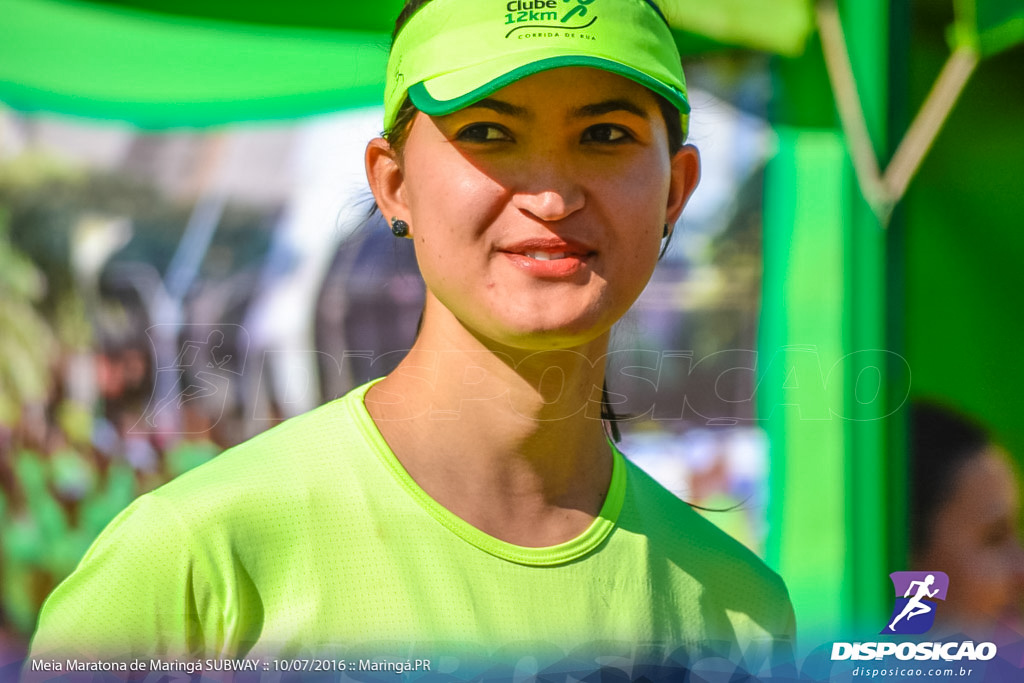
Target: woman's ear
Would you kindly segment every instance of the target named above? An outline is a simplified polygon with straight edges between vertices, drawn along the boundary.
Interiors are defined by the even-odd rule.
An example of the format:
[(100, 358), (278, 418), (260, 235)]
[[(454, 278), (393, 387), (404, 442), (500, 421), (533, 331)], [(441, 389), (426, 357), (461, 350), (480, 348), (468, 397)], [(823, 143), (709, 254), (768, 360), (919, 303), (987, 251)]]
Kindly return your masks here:
[(385, 139), (378, 137), (368, 143), (365, 154), (365, 166), (368, 183), (382, 214), (389, 220), (394, 217), (410, 222), (409, 213), (404, 190), (404, 173), (397, 153)]
[(671, 226), (675, 224), (682, 212), (687, 202), (696, 188), (700, 178), (700, 159), (698, 149), (691, 145), (685, 145), (671, 158), (671, 173), (670, 186), (666, 210), (666, 222)]

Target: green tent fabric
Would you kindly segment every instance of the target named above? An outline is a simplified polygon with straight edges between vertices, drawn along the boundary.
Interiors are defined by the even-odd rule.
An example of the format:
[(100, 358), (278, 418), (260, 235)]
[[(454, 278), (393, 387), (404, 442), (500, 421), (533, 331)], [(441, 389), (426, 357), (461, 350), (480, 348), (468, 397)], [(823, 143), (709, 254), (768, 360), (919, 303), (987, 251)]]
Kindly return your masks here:
[[(291, 2), (204, 3), (197, 0), (0, 0), (0, 102), (20, 111), (48, 112), (126, 121), (143, 128), (206, 127), (241, 121), (289, 119), (380, 102), (392, 23), (403, 0), (358, 1), (298, 0)], [(799, 53), (811, 27), (808, 0), (720, 0), (715, 3), (661, 0), (684, 50), (695, 35), (698, 50), (711, 45), (739, 45), (788, 54)]]
[(406, 0), (295, 0), (291, 2), (276, 0), (248, 0), (244, 2), (210, 2), (206, 0), (88, 0), (89, 4), (104, 6), (114, 10), (136, 10), (179, 17), (185, 16), (195, 18), (283, 27), (328, 30), (363, 31), (390, 34), (396, 17)]
[(975, 48), (984, 56), (989, 56), (1018, 44), (1024, 41), (1024, 0), (955, 0), (956, 22), (953, 40), (960, 45), (967, 45)]
[(702, 35), (724, 44), (739, 46), (790, 56), (796, 56), (802, 53), (808, 36), (813, 28), (813, 15), (810, 0), (716, 0), (712, 2), (694, 2), (690, 0), (660, 0), (671, 25), (686, 32)]
[(219, 21), (178, 15), (157, 15), (106, 5), (45, 0), (0, 0), (0, 101), (22, 111), (49, 111), (94, 118), (125, 120), (147, 129), (215, 125), (238, 121), (292, 118), (378, 102), (389, 40), (386, 34)]

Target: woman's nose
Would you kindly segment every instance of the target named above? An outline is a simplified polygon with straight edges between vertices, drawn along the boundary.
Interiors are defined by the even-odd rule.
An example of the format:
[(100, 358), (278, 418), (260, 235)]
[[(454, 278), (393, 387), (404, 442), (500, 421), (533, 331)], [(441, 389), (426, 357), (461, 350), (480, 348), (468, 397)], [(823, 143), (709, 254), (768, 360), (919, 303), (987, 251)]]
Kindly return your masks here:
[(515, 190), (512, 200), (513, 205), (540, 220), (547, 222), (559, 221), (582, 209), (586, 201), (585, 192), (577, 177), (569, 169), (559, 168), (557, 162), (536, 166), (523, 176), (520, 187)]

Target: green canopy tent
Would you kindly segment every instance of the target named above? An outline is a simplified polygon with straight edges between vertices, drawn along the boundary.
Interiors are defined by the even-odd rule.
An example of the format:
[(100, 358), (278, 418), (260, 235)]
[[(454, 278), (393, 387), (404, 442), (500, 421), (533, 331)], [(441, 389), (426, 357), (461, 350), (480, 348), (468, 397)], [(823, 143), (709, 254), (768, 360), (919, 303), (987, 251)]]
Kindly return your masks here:
[[(60, 0), (0, 0), (0, 101), (21, 111), (46, 111), (87, 117), (126, 121), (143, 128), (201, 127), (243, 121), (287, 119), (380, 102), (392, 23), (403, 3), (399, 0), (360, 2), (299, 1), (295, 2), (202, 3), (194, 0), (115, 0), (83, 2)], [(726, 0), (704, 7), (677, 1), (663, 3), (684, 50), (706, 49), (711, 46), (746, 45), (787, 54), (799, 54), (812, 24), (805, 0)]]

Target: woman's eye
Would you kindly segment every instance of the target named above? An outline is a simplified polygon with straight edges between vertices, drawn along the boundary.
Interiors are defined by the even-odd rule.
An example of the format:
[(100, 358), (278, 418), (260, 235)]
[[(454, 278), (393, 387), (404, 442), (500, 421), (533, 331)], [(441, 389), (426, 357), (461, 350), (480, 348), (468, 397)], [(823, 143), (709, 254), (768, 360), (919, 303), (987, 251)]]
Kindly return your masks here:
[(479, 142), (504, 141), (511, 140), (511, 136), (502, 128), (493, 124), (487, 124), (481, 123), (470, 125), (460, 130), (456, 136), (460, 141)]
[(583, 141), (588, 142), (611, 143), (622, 142), (632, 138), (626, 130), (619, 126), (611, 124), (601, 124), (587, 128), (583, 135)]

